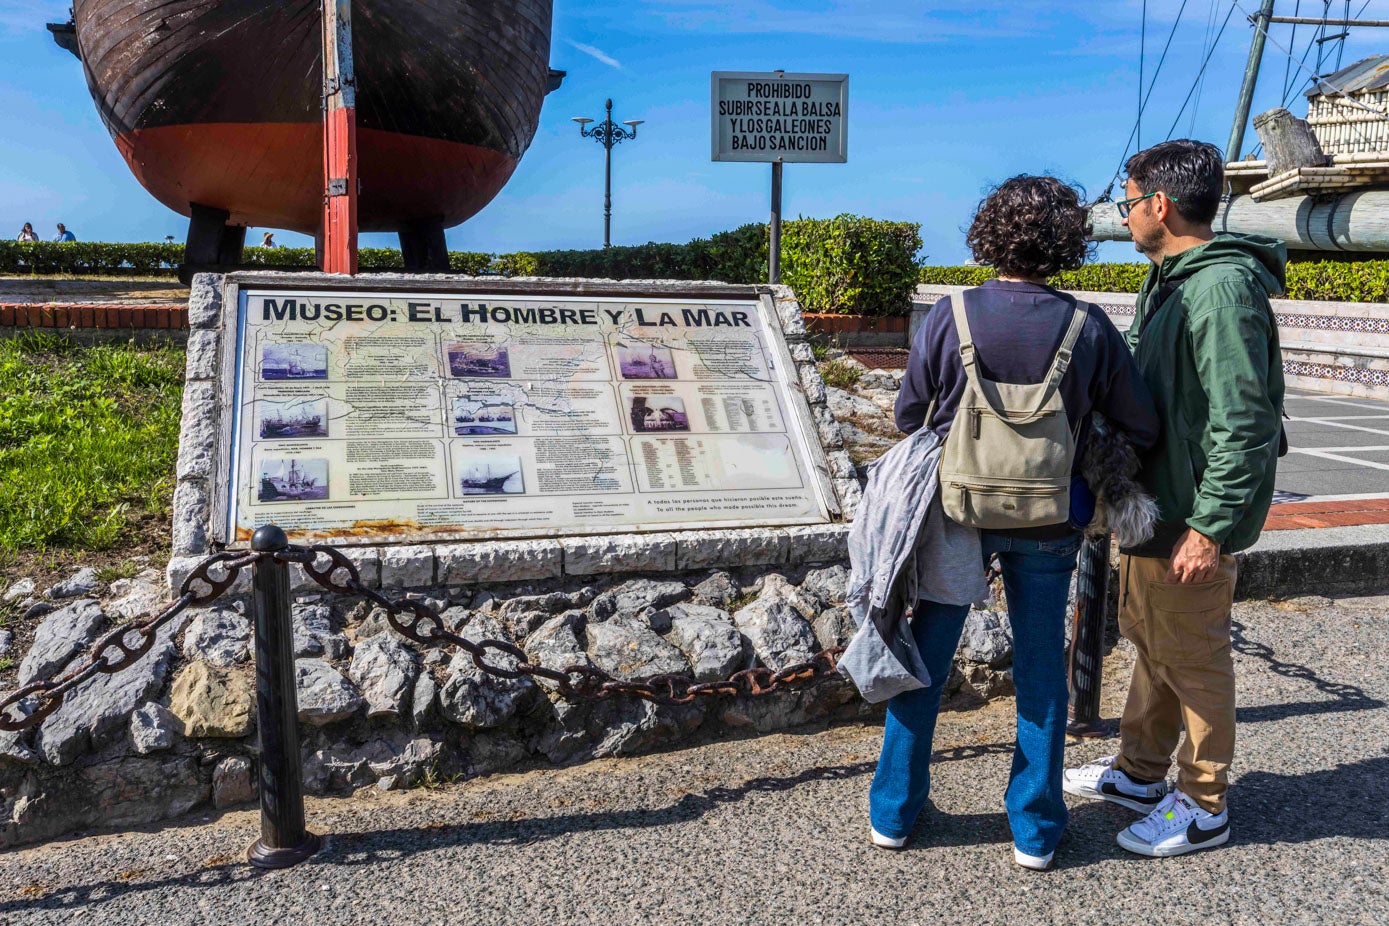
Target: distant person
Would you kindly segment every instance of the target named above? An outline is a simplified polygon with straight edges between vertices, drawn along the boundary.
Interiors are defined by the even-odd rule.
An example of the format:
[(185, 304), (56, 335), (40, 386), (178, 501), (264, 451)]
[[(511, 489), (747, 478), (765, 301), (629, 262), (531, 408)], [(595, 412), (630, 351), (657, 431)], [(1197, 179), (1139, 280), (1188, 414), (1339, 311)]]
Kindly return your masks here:
[(273, 232), (265, 232), (260, 247), (267, 248), (276, 248), (280, 246), (273, 240)]
[(35, 243), (39, 241), (39, 237), (34, 230), (31, 223), (26, 222), (23, 227), (16, 240), (22, 242)]
[(57, 223), (57, 233), (53, 240), (60, 243), (67, 242), (76, 242), (77, 240), (74, 234), (62, 223)]
[[(1163, 441), (1145, 462), (1141, 478), (1160, 506), (1160, 526), (1150, 543), (1120, 550), (1119, 629), (1137, 650), (1117, 754), (1065, 772), (1066, 792), (1113, 802), (1146, 815), (1117, 835), (1119, 846), (1145, 856), (1164, 857), (1225, 845), (1231, 833), (1226, 799), (1236, 740), (1236, 679), (1233, 665), (1231, 613), (1237, 573), (1235, 555), (1257, 541), (1272, 501), (1280, 442), (1284, 380), (1277, 328), (1268, 298), (1284, 289), (1286, 249), (1281, 240), (1253, 235), (1217, 234), (1212, 230), (1224, 187), (1224, 158), (1215, 145), (1175, 139), (1139, 152), (1126, 163), (1125, 199), (1116, 204), (1138, 250), (1152, 262), (1127, 339), (1162, 419)], [(1178, 771), (1175, 790), (1165, 782), (1175, 749)]]

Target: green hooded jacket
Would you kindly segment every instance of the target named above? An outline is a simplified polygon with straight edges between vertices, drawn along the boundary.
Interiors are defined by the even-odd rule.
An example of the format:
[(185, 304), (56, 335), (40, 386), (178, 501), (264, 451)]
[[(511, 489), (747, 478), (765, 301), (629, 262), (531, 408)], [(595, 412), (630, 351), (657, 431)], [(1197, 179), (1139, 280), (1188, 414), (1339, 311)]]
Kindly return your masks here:
[(1286, 251), (1284, 242), (1263, 236), (1218, 234), (1209, 242), (1167, 258), (1151, 269), (1139, 292), (1135, 318), (1126, 338), (1163, 421), (1163, 438), (1147, 458), (1140, 478), (1159, 503), (1161, 524), (1152, 542), (1125, 552), (1168, 558), (1178, 537), (1188, 527), (1219, 543), (1224, 554), (1248, 549), (1258, 538), (1272, 500), (1280, 435), (1284, 385), (1278, 332), (1268, 297), (1284, 290)]

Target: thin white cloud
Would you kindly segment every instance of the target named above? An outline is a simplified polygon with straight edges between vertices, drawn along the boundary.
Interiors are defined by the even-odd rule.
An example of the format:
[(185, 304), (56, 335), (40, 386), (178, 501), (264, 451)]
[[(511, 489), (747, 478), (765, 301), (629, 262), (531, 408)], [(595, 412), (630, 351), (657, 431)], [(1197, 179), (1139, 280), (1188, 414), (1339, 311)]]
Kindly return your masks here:
[(622, 70), (622, 66), (619, 61), (594, 46), (567, 39), (565, 39), (566, 43), (583, 53), (592, 57), (598, 61), (615, 69)]
[(0, 0), (0, 34), (17, 35), (28, 33), (44, 34), (45, 23), (65, 21), (69, 18), (70, 0)]

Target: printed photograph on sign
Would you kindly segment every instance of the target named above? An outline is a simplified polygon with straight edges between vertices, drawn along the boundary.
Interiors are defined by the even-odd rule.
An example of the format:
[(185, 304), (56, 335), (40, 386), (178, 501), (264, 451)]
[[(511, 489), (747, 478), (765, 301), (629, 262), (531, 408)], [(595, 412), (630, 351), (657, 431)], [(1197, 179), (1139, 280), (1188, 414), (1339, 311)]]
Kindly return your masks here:
[(263, 503), (310, 501), (328, 499), (328, 460), (318, 458), (302, 458), (280, 459), (270, 458), (261, 461), (257, 500)]
[(451, 342), (446, 349), (450, 373), (453, 378), (510, 378), (511, 372), (509, 353), (506, 348), (480, 342)]
[(306, 380), (327, 378), (328, 354), (325, 346), (314, 344), (268, 342), (262, 348), (261, 373), (263, 380)]
[(455, 458), (455, 471), (461, 495), (521, 494), (525, 492), (523, 469), (519, 456), (504, 454), (462, 454)]
[(638, 342), (625, 342), (618, 345), (617, 352), (621, 374), (624, 379), (673, 379), (677, 377), (672, 351), (668, 347)]
[(629, 401), (629, 413), (634, 431), (641, 433), (661, 431), (690, 431), (689, 422), (684, 402), (681, 398), (674, 396), (633, 396)]
[(456, 436), (499, 435), (513, 435), (517, 433), (514, 407), (507, 404), (485, 404), (466, 398), (454, 400), (452, 424)]
[(297, 399), (284, 401), (274, 401), (264, 400), (260, 401), (259, 435), (260, 439), (275, 439), (317, 437), (326, 437), (328, 433), (327, 401), (320, 399)]

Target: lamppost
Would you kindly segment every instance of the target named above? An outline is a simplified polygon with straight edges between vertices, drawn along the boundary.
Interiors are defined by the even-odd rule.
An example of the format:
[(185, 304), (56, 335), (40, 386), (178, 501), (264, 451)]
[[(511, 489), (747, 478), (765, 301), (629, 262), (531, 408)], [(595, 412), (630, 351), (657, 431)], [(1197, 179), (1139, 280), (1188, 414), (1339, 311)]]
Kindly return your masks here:
[(635, 139), (637, 126), (645, 120), (626, 120), (621, 124), (630, 127), (625, 130), (611, 120), (613, 103), (610, 98), (606, 102), (606, 119), (590, 129), (587, 124), (594, 122), (591, 118), (573, 117), (572, 121), (578, 122), (582, 136), (596, 139), (605, 149), (604, 243), (605, 248), (610, 246), (611, 204), (611, 180), (612, 148), (621, 141)]

